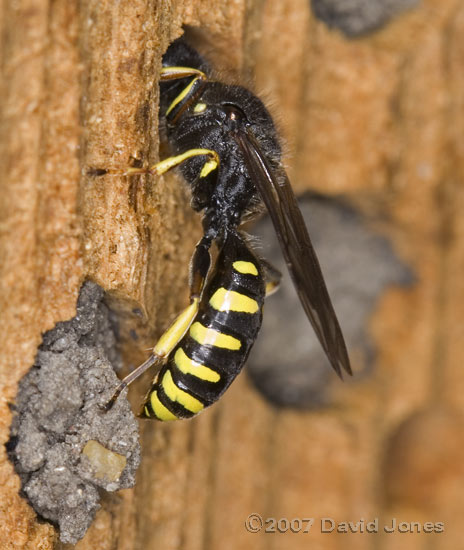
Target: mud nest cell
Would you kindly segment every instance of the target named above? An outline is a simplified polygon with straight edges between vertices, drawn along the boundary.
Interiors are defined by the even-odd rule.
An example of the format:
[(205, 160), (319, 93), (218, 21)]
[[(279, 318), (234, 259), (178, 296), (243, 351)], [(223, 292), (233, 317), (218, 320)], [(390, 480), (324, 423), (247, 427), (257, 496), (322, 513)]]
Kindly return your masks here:
[(15, 413), (8, 445), (9, 455), (22, 481), (22, 491), (39, 515), (60, 527), (60, 541), (75, 543), (84, 535), (99, 506), (100, 490), (112, 491), (133, 486), (135, 481), (135, 473), (140, 461), (137, 423), (124, 396), (120, 398), (107, 414), (100, 408), (111, 396), (119, 381), (112, 367), (120, 364), (110, 312), (104, 303), (102, 289), (94, 283), (86, 282), (82, 287), (78, 301), (76, 316), (71, 320), (57, 324), (55, 328), (45, 334), (34, 364), (21, 381), (14, 409)]

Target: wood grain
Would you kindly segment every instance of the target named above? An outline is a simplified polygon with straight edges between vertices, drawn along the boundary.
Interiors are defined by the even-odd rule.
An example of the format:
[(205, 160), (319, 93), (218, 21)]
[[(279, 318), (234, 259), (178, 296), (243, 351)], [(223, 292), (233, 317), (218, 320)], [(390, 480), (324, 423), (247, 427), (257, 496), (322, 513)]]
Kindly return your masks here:
[[(79, 286), (87, 276), (103, 286), (120, 316), (127, 363), (135, 363), (186, 300), (187, 261), (200, 234), (199, 219), (190, 211), (188, 193), (174, 174), (159, 179), (91, 178), (85, 174), (90, 167), (124, 168), (131, 162), (153, 163), (158, 160), (157, 83), (162, 53), (186, 24), (195, 28), (207, 50), (216, 44), (216, 55), (268, 97), (288, 146), (287, 164), (295, 189), (345, 194), (384, 229), (399, 255), (417, 274), (411, 290), (388, 289), (369, 325), (379, 353), (374, 371), (358, 382), (338, 386), (332, 408), (303, 413), (271, 409), (242, 376), (217, 406), (189, 422), (163, 426), (146, 423), (141, 427), (144, 458), (136, 488), (108, 497), (89, 532), (76, 548), (156, 549), (263, 548), (366, 549), (454, 549), (460, 546), (459, 519), (463, 507), (462, 442), (464, 336), (463, 313), (464, 224), (463, 220), (464, 124), (464, 8), (457, 0), (424, 1), (376, 33), (351, 41), (314, 19), (307, 0), (201, 1), (163, 3), (150, 0), (123, 2), (20, 0), (1, 3), (1, 107), (0, 146), (2, 167), (0, 213), (1, 408), (0, 434), (6, 442), (17, 382), (32, 364), (43, 332), (74, 315)], [(340, 522), (379, 517), (381, 525), (395, 516), (400, 521), (444, 521), (444, 534), (323, 534), (317, 522), (309, 534), (251, 534), (243, 524), (252, 511), (267, 517), (331, 517)], [(0, 548), (56, 548), (56, 535), (50, 524), (38, 522), (28, 504), (18, 495), (19, 481), (0, 447)], [(135, 322), (145, 339), (135, 347), (125, 336)]]

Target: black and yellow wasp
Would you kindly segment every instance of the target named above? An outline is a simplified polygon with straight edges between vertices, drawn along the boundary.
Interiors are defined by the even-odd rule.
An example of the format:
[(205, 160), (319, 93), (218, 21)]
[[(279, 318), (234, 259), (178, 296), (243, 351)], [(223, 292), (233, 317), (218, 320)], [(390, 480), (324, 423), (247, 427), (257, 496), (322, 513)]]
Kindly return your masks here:
[[(261, 100), (243, 87), (225, 84), (209, 78), (211, 70), (206, 61), (183, 40), (179, 39), (171, 45), (164, 56), (161, 77), (161, 120), (165, 125), (172, 156), (147, 169), (130, 168), (125, 174), (151, 173), (159, 175), (178, 165), (192, 190), (192, 209), (203, 212), (202, 220), (204, 235), (195, 248), (190, 267), (190, 303), (158, 341), (149, 359), (123, 380), (106, 408), (111, 407), (121, 390), (147, 369), (156, 364), (163, 365), (146, 397), (141, 416), (165, 421), (192, 417), (217, 400), (240, 372), (260, 329), (264, 299), (267, 291), (277, 286), (280, 275), (264, 260), (255, 255), (240, 228), (241, 222), (257, 214), (263, 201), (275, 227), (288, 267), (304, 309), (333, 368), (340, 376), (342, 369), (352, 374), (344, 340), (324, 282), (323, 276), (303, 219), (280, 159), (281, 152), (274, 123)], [(210, 251), (213, 242), (217, 245), (218, 255), (212, 266)]]

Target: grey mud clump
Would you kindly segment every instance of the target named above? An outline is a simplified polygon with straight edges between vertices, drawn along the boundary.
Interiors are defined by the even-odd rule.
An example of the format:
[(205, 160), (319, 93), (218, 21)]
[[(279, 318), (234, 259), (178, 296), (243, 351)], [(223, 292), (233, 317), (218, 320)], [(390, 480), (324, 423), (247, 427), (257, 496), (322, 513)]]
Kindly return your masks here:
[(136, 470), (140, 462), (140, 449), (138, 439), (138, 427), (127, 400), (122, 395), (108, 413), (103, 412), (101, 407), (111, 396), (118, 383), (113, 367), (120, 364), (109, 310), (103, 302), (103, 291), (96, 283), (86, 282), (81, 289), (75, 318), (58, 324), (54, 329), (45, 333), (33, 367), (21, 380), (15, 405), (10, 440), (7, 446), (9, 455), (22, 482), (22, 491), (39, 515), (59, 526), (61, 542), (75, 543), (84, 536), (99, 506), (99, 490), (113, 491), (134, 486)]
[[(415, 281), (412, 272), (395, 254), (389, 241), (368, 226), (362, 215), (342, 201), (318, 195), (309, 195), (308, 200), (302, 199), (299, 204), (320, 262), (326, 284), (343, 332), (354, 370), (354, 381), (370, 372), (376, 352), (367, 332), (368, 323), (378, 301), (388, 286), (409, 286)], [(253, 234), (260, 236), (263, 246), (262, 255), (284, 274), (278, 291), (267, 299), (264, 307), (262, 330), (248, 360), (248, 372), (256, 388), (275, 405), (297, 408), (316, 408), (329, 405), (332, 399), (330, 391), (334, 380), (338, 381), (304, 312), (290, 278), (271, 221), (267, 217), (253, 227)]]
[(315, 15), (329, 26), (339, 30), (349, 37), (358, 37), (373, 31), (379, 28), (388, 22), (391, 18), (405, 10), (416, 6), (420, 0), (311, 0), (312, 8)]

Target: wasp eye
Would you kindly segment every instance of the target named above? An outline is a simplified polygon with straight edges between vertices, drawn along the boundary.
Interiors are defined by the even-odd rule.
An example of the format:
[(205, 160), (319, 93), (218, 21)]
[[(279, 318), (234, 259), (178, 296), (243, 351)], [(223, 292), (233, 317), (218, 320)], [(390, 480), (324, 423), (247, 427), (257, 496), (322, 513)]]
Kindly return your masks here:
[(204, 103), (203, 103), (200, 102), (195, 105), (193, 110), (195, 114), (196, 113), (201, 113), (205, 111), (207, 107), (208, 106)]
[(224, 108), (227, 118), (231, 121), (235, 123), (240, 123), (247, 120), (246, 116), (242, 109), (235, 105), (230, 103), (224, 104)]

